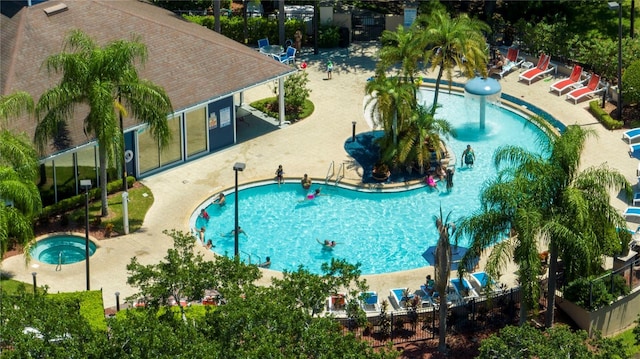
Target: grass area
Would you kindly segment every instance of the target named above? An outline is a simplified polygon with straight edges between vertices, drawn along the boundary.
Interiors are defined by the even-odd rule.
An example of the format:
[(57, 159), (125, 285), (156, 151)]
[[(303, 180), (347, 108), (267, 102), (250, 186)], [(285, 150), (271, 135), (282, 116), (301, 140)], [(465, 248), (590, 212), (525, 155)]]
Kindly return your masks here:
[[(133, 188), (128, 189), (129, 197), (128, 205), (129, 233), (134, 232), (141, 228), (145, 216), (154, 201), (153, 193), (144, 185), (138, 183)], [(108, 223), (113, 225), (113, 231), (120, 233), (124, 233), (123, 224), (122, 192), (108, 196), (109, 210), (109, 215), (101, 219), (100, 228), (106, 228)], [(89, 210), (90, 221), (95, 221), (96, 218), (100, 218), (101, 212), (101, 205), (100, 201), (95, 201), (90, 203)], [(80, 223), (84, 220), (84, 208), (80, 208), (72, 212), (71, 218)]]
[[(269, 109), (268, 106), (274, 104), (278, 104), (278, 97), (270, 97), (250, 103), (250, 106), (275, 118), (278, 118), (278, 113)], [(289, 110), (285, 111), (286, 113), (285, 119), (294, 122), (305, 118), (309, 116), (313, 113), (315, 108), (313, 103), (309, 100), (306, 100), (300, 113), (294, 119), (289, 115), (290, 111)]]
[[(11, 294), (19, 292), (21, 289), (28, 293), (33, 293), (33, 288), (32, 284), (30, 284), (3, 277), (0, 277), (0, 290), (5, 293)], [(40, 294), (44, 292), (42, 288), (38, 287), (37, 290)]]
[(622, 339), (624, 345), (627, 349), (627, 353), (630, 357), (635, 355), (640, 354), (640, 345), (637, 344), (633, 332), (633, 327), (615, 336), (614, 339)]

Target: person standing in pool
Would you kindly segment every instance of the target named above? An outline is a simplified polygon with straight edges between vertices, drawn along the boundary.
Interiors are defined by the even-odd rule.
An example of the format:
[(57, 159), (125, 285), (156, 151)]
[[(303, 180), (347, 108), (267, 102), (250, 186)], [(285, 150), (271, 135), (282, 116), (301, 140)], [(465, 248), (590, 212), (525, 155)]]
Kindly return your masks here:
[(462, 165), (463, 160), (467, 167), (473, 167), (475, 160), (475, 154), (471, 146), (472, 145), (467, 145), (467, 148), (463, 151), (461, 161), (461, 165)]
[(284, 173), (282, 165), (279, 165), (276, 171), (275, 170), (276, 179), (278, 183), (279, 187), (282, 184), (283, 180), (283, 175)]
[(309, 178), (307, 174), (304, 174), (304, 175), (301, 181), (301, 186), (302, 184), (303, 189), (309, 189), (311, 186), (312, 182), (310, 178)]
[(446, 187), (447, 191), (450, 191), (453, 186), (453, 180), (454, 170), (450, 168), (447, 168), (446, 173)]

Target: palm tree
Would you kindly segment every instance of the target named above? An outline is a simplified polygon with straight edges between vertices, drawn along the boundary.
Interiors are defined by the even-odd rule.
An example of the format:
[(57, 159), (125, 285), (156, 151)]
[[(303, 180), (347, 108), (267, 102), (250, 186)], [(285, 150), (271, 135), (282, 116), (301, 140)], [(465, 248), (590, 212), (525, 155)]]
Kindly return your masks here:
[[(468, 235), (471, 240), (471, 248), (461, 261), (462, 275), (468, 262), (487, 248), (493, 245), (486, 269), (490, 275), (497, 276), (510, 256), (518, 266), (518, 280), (523, 292), (524, 299), (521, 308), (521, 324), (526, 318), (526, 309), (535, 306), (539, 297), (539, 282), (537, 278), (541, 268), (538, 245), (548, 243), (550, 256), (548, 290), (548, 302), (545, 324), (550, 327), (553, 321), (557, 262), (559, 255), (575, 275), (589, 275), (601, 260), (603, 254), (617, 242), (616, 227), (625, 227), (624, 219), (610, 204), (609, 192), (624, 189), (628, 197), (631, 193), (630, 185), (622, 175), (603, 166), (589, 168), (579, 173), (578, 168), (585, 139), (594, 132), (570, 125), (562, 136), (551, 136), (544, 155), (534, 154), (516, 146), (508, 146), (498, 149), (494, 155), (496, 166), (506, 165), (499, 173), (497, 178), (487, 184), (481, 196), (483, 208), (471, 217), (463, 220), (459, 227), (458, 235)], [(502, 241), (506, 232), (510, 234), (510, 240)]]
[(440, 298), (439, 315), (439, 339), (438, 350), (444, 353), (446, 350), (446, 333), (447, 301), (447, 290), (451, 268), (451, 261), (452, 255), (450, 237), (455, 233), (456, 229), (454, 223), (448, 221), (451, 215), (451, 211), (443, 220), (442, 207), (438, 216), (433, 217), (439, 234), (439, 238), (437, 244), (435, 254), (435, 264), (434, 268), (435, 280), (435, 288), (438, 293)]
[(427, 48), (423, 58), (430, 63), (433, 71), (439, 66), (433, 104), (437, 104), (440, 82), (444, 74), (449, 82), (450, 89), (453, 76), (453, 68), (459, 67), (467, 77), (474, 77), (477, 70), (483, 76), (487, 76), (487, 65), (486, 42), (482, 32), (489, 32), (491, 27), (480, 21), (469, 17), (465, 14), (460, 14), (453, 20), (445, 10), (436, 10), (429, 16), (421, 16), (416, 19), (416, 26), (422, 29), (423, 40)]
[(382, 72), (378, 72), (376, 78), (372, 81), (368, 82), (365, 87), (367, 94), (371, 95), (370, 101), (375, 101), (374, 105), (371, 107), (371, 111), (377, 113), (382, 122), (382, 126), (385, 130), (385, 136), (390, 136), (392, 140), (391, 144), (395, 147), (398, 142), (398, 134), (404, 126), (406, 121), (412, 114), (417, 105), (416, 92), (416, 85), (413, 83), (402, 82), (398, 77), (388, 77)]
[(455, 135), (455, 132), (451, 124), (446, 119), (436, 119), (433, 111), (422, 105), (418, 105), (413, 116), (404, 130), (399, 136), (397, 155), (397, 159), (398, 163), (410, 166), (417, 164), (420, 169), (420, 173), (423, 174), (425, 166), (432, 160), (432, 153), (435, 153), (436, 160), (440, 160), (443, 154), (440, 147), (442, 136), (447, 138), (450, 134)]
[(124, 142), (118, 119), (119, 115), (127, 116), (127, 113), (142, 122), (148, 124), (152, 133), (161, 147), (165, 146), (171, 137), (166, 118), (172, 111), (171, 103), (163, 88), (139, 77), (136, 67), (137, 63), (144, 63), (147, 56), (147, 49), (137, 36), (130, 41), (119, 40), (112, 42), (101, 48), (88, 36), (79, 30), (72, 30), (65, 42), (65, 48), (71, 51), (50, 56), (44, 61), (48, 72), (63, 72), (60, 84), (44, 92), (36, 108), (39, 121), (35, 133), (35, 141), (41, 151), (67, 121), (72, 121), (76, 106), (83, 104), (89, 106), (89, 112), (84, 119), (84, 127), (87, 133), (95, 136), (99, 146), (100, 184), (102, 191), (102, 216), (108, 215), (107, 188), (107, 161), (122, 160)]
[[(37, 174), (38, 164), (36, 152), (26, 137), (15, 135), (2, 126), (0, 130), (0, 259), (6, 251), (11, 241), (15, 241), (26, 249), (34, 238), (33, 225), (33, 219), (41, 209), (41, 198), (37, 187), (34, 182)], [(11, 117), (18, 116), (23, 112), (32, 113), (34, 107), (32, 97), (24, 92), (16, 92), (6, 96), (0, 96), (0, 119), (3, 123)], [(29, 251), (25, 249), (25, 254), (28, 255)]]
[(382, 34), (380, 40), (383, 46), (379, 54), (380, 61), (377, 65), (378, 70), (384, 71), (391, 67), (401, 64), (398, 74), (403, 81), (414, 82), (414, 78), (418, 70), (418, 65), (419, 61), (423, 56), (424, 45), (416, 30), (412, 29), (406, 30), (402, 26), (398, 26), (398, 28), (395, 32), (385, 30)]

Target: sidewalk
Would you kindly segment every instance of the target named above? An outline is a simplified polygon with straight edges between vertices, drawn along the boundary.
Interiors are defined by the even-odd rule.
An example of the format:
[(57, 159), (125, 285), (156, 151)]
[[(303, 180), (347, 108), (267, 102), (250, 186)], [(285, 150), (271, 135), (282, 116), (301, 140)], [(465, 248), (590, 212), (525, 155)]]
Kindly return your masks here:
[[(280, 163), (285, 167), (287, 177), (301, 177), (305, 172), (317, 180), (323, 180), (332, 161), (338, 164), (351, 161), (343, 147), (344, 141), (351, 137), (352, 121), (356, 122), (356, 133), (371, 131), (363, 116), (364, 89), (367, 78), (373, 76), (378, 42), (353, 44), (347, 49), (337, 49), (316, 55), (302, 53), (297, 62), (307, 61), (311, 93), (315, 111), (310, 117), (298, 123), (275, 130), (239, 125), (239, 131), (262, 131), (263, 135), (251, 139), (251, 133), (243, 133), (247, 141), (195, 161), (144, 179), (143, 183), (153, 191), (155, 202), (148, 213), (141, 230), (133, 234), (97, 242), (99, 248), (90, 260), (92, 289), (102, 288), (105, 307), (115, 306), (115, 291), (120, 293), (121, 302), (136, 291), (126, 284), (127, 276), (126, 266), (135, 255), (142, 264), (155, 263), (163, 259), (172, 240), (161, 232), (166, 229), (189, 230), (189, 217), (198, 205), (223, 189), (232, 187), (234, 183), (234, 172), (232, 168), (235, 162), (246, 162), (246, 169), (238, 175), (241, 183), (273, 177), (273, 173)], [(536, 105), (567, 125), (575, 124), (594, 129), (598, 136), (587, 141), (583, 157), (582, 167), (606, 163), (611, 167), (618, 169), (635, 185), (638, 161), (627, 154), (629, 148), (621, 139), (621, 131), (607, 131), (588, 112), (588, 101), (574, 105), (563, 97), (548, 93), (550, 81), (541, 80), (529, 85), (518, 83), (518, 69), (500, 80), (504, 92)], [(24, 256), (14, 256), (3, 261), (2, 270), (13, 275), (13, 279), (31, 283), (31, 272), (37, 272), (37, 285), (48, 285), (51, 292), (81, 291), (85, 289), (85, 262), (64, 266), (61, 272), (55, 272), (55, 266), (33, 261), (26, 266)], [(433, 274), (432, 266), (414, 270), (378, 275), (364, 276), (372, 289), (385, 297), (391, 288), (406, 287), (417, 290), (427, 274)], [(245, 93), (245, 103), (272, 96), (273, 85), (251, 89)], [(344, 181), (358, 183), (363, 170), (358, 166), (347, 166)], [(509, 285), (515, 285), (514, 265), (499, 280)], [(326, 80), (325, 63), (330, 58), (334, 64), (332, 80)], [(265, 276), (260, 283), (268, 283), (271, 276), (281, 276), (279, 272), (263, 270)], [(618, 197), (613, 204), (622, 211), (628, 204)], [(206, 259), (214, 259), (214, 254), (199, 247)], [(448, 91), (445, 85), (440, 91)]]

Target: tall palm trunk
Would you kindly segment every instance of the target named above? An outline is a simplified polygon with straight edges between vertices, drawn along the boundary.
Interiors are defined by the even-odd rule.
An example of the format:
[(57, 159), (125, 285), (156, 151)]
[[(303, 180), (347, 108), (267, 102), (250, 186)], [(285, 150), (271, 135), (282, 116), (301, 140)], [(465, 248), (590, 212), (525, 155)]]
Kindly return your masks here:
[(104, 217), (108, 215), (107, 187), (107, 155), (105, 146), (99, 146), (99, 154), (100, 176), (101, 198), (102, 205), (101, 212), (101, 216)]
[(547, 309), (545, 317), (545, 327), (549, 328), (553, 325), (555, 306), (555, 297), (557, 277), (557, 270), (558, 250), (557, 246), (553, 240), (552, 240), (549, 247), (550, 250), (549, 255), (549, 267), (548, 282), (547, 305)]
[(437, 107), (439, 91), (441, 79), (443, 74), (444, 66), (441, 64), (439, 69), (435, 87), (434, 95), (434, 99), (432, 109), (431, 107), (432, 114), (436, 114), (435, 113)]

